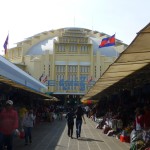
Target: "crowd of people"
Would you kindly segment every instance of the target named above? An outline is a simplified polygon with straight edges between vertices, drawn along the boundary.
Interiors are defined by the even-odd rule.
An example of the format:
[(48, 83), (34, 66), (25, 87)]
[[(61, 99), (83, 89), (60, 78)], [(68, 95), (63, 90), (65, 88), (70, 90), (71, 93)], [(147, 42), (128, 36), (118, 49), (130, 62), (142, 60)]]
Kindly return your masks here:
[(64, 109), (63, 106), (55, 105), (46, 105), (44, 104), (36, 106), (30, 106), (23, 104), (22, 103), (14, 106), (13, 101), (11, 100), (7, 100), (2, 106), (1, 104), (0, 113), (0, 150), (2, 150), (5, 148), (7, 148), (7, 150), (12, 150), (13, 148), (13, 140), (16, 136), (22, 139), (24, 139), (25, 145), (31, 144), (32, 142), (32, 128), (36, 125), (42, 122), (53, 122), (55, 119), (62, 120), (63, 112)]
[(131, 142), (131, 150), (132, 150), (134, 146), (139, 147), (139, 141), (142, 146), (150, 144), (150, 105), (148, 97), (143, 97), (141, 98), (124, 96), (124, 99), (119, 99), (105, 100), (99, 101), (99, 103), (95, 105), (90, 105), (74, 107), (69, 106), (69, 107), (65, 109), (64, 106), (54, 105), (53, 104), (49, 105), (40, 105), (33, 107), (20, 104), (18, 108), (17, 105), (13, 107), (13, 100), (7, 100), (4, 105), (0, 110), (0, 150), (3, 150), (3, 147), (7, 146), (7, 150), (12, 150), (13, 146), (13, 140), (14, 136), (21, 136), (21, 133), (24, 133), (23, 138), (26, 146), (32, 142), (32, 128), (37, 124), (41, 122), (52, 122), (56, 119), (62, 121), (64, 112), (66, 113), (65, 119), (66, 118), (68, 129), (68, 136), (73, 139), (73, 130), (75, 124), (76, 130), (76, 138), (78, 139), (81, 135), (82, 123), (87, 123), (85, 122), (84, 113), (89, 118), (90, 118), (98, 124), (95, 128), (102, 129), (103, 133), (109, 136), (115, 136), (119, 139), (123, 141), (122, 137), (124, 136), (131, 137), (128, 139), (123, 140), (127, 142)]
[(42, 122), (52, 122), (56, 119), (59, 120), (63, 120), (63, 114), (66, 113), (65, 117), (67, 122), (68, 128), (68, 136), (72, 138), (73, 138), (73, 132), (74, 124), (75, 122), (76, 130), (76, 138), (78, 138), (81, 136), (81, 132), (82, 122), (86, 123), (85, 120), (84, 115), (85, 111), (83, 107), (79, 106), (75, 108), (70, 106), (65, 109), (64, 110), (64, 106), (60, 105), (52, 105), (54, 104), (48, 105), (40, 105), (35, 107), (27, 106), (24, 104), (14, 105), (12, 100), (7, 100), (3, 105), (3, 106), (0, 111), (0, 150), (3, 150), (6, 146), (7, 150), (12, 150), (13, 148), (13, 138), (17, 136), (20, 138), (24, 139), (25, 145), (31, 144), (32, 142), (32, 128), (36, 125)]
[(101, 129), (102, 129), (103, 133), (109, 136), (114, 136), (121, 141), (126, 142), (130, 142), (131, 144), (131, 149), (133, 149), (133, 147), (141, 147), (141, 149), (146, 150), (143, 148), (148, 147), (150, 147), (150, 105), (148, 96), (139, 97), (135, 96), (131, 96), (126, 94), (127, 95), (123, 95), (122, 99), (117, 97), (114, 98), (116, 99), (98, 101), (100, 102), (92, 108), (91, 108), (89, 117), (94, 121), (98, 123), (97, 124), (96, 128)]

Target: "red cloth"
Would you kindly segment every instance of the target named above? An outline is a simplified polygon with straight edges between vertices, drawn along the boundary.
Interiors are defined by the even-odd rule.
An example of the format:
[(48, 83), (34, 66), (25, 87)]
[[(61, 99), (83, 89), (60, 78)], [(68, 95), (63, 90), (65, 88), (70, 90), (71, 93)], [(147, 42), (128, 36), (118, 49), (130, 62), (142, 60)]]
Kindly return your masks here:
[(130, 143), (130, 136), (126, 136), (120, 135), (120, 140), (121, 142), (125, 142)]
[(136, 123), (140, 124), (141, 128), (145, 127), (144, 126), (144, 116), (143, 115), (139, 115), (138, 117), (137, 115), (134, 123), (135, 128), (136, 127)]
[(25, 135), (25, 134), (24, 130), (20, 132), (20, 137), (19, 135), (20, 139), (24, 139)]
[(144, 115), (144, 127), (146, 128), (150, 128), (150, 111), (146, 111)]
[(5, 107), (0, 113), (0, 132), (1, 132), (6, 135), (8, 135), (12, 134), (13, 131), (18, 128), (18, 116), (17, 111), (16, 111), (13, 109), (6, 110)]

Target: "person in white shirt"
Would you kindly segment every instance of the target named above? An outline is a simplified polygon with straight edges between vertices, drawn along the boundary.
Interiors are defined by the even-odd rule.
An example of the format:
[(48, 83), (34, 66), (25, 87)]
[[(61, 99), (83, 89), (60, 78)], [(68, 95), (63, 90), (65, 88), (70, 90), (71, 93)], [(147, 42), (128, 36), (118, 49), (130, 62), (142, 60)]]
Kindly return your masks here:
[(84, 107), (86, 108), (85, 109), (87, 117), (89, 117), (89, 113), (90, 109), (88, 105)]
[(31, 108), (25, 115), (23, 119), (22, 125), (24, 129), (25, 133), (25, 145), (28, 145), (28, 142), (32, 143), (32, 130), (34, 123), (34, 121), (36, 117), (37, 116), (33, 115), (33, 111)]

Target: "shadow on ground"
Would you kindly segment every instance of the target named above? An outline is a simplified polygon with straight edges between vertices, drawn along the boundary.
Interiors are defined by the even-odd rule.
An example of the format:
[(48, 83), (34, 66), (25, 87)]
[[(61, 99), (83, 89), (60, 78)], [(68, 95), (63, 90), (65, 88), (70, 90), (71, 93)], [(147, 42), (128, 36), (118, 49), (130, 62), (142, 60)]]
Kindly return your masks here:
[(78, 139), (78, 140), (91, 142), (93, 141), (100, 142), (105, 142), (101, 140), (92, 139), (92, 138), (81, 137), (79, 138)]

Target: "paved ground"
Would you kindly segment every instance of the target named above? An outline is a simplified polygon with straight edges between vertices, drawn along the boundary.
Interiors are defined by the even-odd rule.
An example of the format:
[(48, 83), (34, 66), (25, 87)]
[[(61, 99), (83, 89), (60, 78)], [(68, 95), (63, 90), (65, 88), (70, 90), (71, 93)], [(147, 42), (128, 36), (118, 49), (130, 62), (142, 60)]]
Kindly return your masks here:
[(83, 124), (82, 129), (81, 137), (78, 139), (76, 139), (75, 132), (75, 125), (74, 128), (74, 132), (73, 139), (67, 136), (67, 128), (65, 119), (64, 118), (62, 122), (57, 120), (52, 123), (42, 123), (33, 128), (33, 143), (29, 145), (25, 146), (24, 145), (24, 140), (18, 139), (16, 138), (14, 141), (14, 150), (129, 150), (129, 144), (127, 143), (123, 143), (113, 137), (109, 137), (102, 133), (101, 129), (96, 129), (95, 126), (96, 126), (95, 122), (91, 121), (91, 119), (86, 118), (86, 124)]

